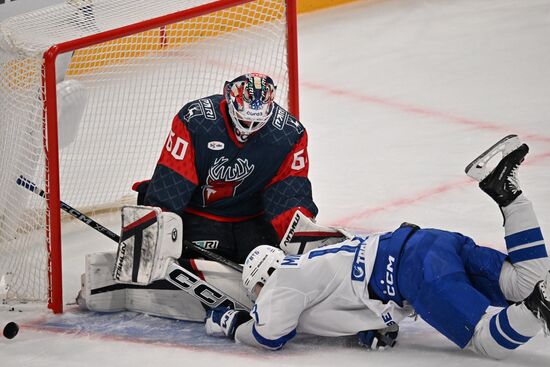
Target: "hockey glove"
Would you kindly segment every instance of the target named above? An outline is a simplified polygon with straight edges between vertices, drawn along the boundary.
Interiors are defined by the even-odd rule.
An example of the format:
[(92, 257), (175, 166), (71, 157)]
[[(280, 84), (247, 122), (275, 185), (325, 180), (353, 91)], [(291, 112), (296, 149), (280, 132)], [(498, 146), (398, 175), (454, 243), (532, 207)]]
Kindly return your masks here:
[(377, 330), (372, 330), (362, 331), (357, 334), (358, 338), (358, 344), (370, 350), (376, 350), (389, 348), (394, 347), (397, 341), (399, 327), (396, 325), (383, 329)]
[(237, 327), (251, 319), (250, 315), (245, 311), (239, 311), (224, 307), (218, 307), (208, 311), (205, 321), (205, 328), (207, 335), (216, 336), (226, 336), (233, 340)]

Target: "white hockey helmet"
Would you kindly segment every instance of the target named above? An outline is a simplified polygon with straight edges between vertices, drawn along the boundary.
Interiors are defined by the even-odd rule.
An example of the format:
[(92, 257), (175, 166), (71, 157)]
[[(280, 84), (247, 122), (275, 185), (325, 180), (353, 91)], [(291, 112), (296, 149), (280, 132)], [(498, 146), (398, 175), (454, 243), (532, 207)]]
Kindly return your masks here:
[(281, 264), (285, 256), (283, 251), (275, 247), (267, 245), (260, 245), (250, 252), (246, 259), (243, 267), (242, 280), (244, 286), (248, 292), (249, 297), (253, 300), (255, 299), (254, 289), (257, 283), (265, 284), (271, 275)]
[(256, 73), (249, 73), (240, 76), (231, 81), (227, 81), (224, 86), (224, 96), (228, 105), (228, 112), (237, 136), (241, 142), (245, 141), (251, 134), (261, 129), (267, 123), (273, 112), (274, 108), (274, 99), (276, 87), (271, 77), (264, 74)]

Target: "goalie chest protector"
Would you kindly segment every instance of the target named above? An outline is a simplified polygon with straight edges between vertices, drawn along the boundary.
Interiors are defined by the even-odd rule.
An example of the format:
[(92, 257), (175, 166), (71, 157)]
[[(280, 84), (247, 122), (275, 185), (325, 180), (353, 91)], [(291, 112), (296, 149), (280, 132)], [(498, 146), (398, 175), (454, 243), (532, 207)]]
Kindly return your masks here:
[[(243, 144), (237, 141), (227, 111), (227, 105), (222, 95), (214, 95), (185, 104), (174, 119), (171, 133), (164, 148), (152, 181), (153, 185), (147, 192), (146, 204), (160, 206), (180, 213), (184, 209), (222, 217), (241, 218), (258, 215), (264, 210), (262, 196), (263, 190), (277, 177), (282, 164), (292, 165), (285, 160), (305, 134), (304, 126), (279, 105), (275, 104), (274, 111), (266, 126), (252, 136)], [(297, 176), (307, 177), (308, 163), (305, 159)], [(178, 187), (168, 184), (171, 182), (179, 182)], [(186, 183), (189, 190), (181, 190)], [(154, 184), (158, 179), (165, 183)], [(172, 192), (158, 192), (162, 190), (169, 190)]]

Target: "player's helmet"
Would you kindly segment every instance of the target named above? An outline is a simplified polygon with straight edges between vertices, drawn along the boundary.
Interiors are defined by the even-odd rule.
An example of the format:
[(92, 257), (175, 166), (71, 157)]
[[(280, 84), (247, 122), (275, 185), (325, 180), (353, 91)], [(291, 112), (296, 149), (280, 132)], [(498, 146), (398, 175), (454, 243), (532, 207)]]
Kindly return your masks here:
[(264, 126), (272, 115), (274, 107), (274, 99), (276, 87), (271, 77), (258, 73), (248, 73), (240, 76), (231, 81), (226, 82), (224, 86), (224, 95), (228, 105), (229, 115), (235, 128), (235, 131), (239, 140), (243, 141), (247, 139), (249, 135), (259, 130)]
[(242, 280), (244, 286), (248, 292), (248, 296), (253, 300), (255, 299), (255, 295), (253, 291), (257, 283), (265, 284), (271, 275), (281, 264), (285, 256), (284, 252), (281, 250), (272, 246), (266, 245), (260, 245), (250, 252), (246, 259), (243, 267)]

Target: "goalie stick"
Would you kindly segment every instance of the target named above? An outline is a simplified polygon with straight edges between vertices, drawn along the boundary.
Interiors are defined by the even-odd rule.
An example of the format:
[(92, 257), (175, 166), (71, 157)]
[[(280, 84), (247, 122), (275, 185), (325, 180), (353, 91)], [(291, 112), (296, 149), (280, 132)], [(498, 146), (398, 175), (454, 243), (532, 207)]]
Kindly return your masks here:
[[(77, 219), (84, 223), (118, 243), (120, 239), (119, 235), (118, 235), (102, 225), (98, 223), (91, 218), (69, 205), (62, 201), (60, 201), (61, 209), (68, 213)], [(183, 245), (192, 249), (195, 250), (206, 258), (223, 264), (237, 271), (242, 273), (243, 269), (241, 265), (227, 259), (220, 255), (211, 252), (190, 241), (184, 240)], [(34, 183), (23, 176), (20, 176), (16, 182), (19, 185), (26, 188), (30, 191), (44, 198), (45, 198), (45, 191), (37, 187)]]
[[(249, 311), (248, 308), (198, 277), (198, 276), (177, 264), (171, 264), (166, 275), (166, 279), (180, 289), (188, 293), (201, 301), (201, 303), (209, 308), (213, 308), (222, 306)], [(61, 209), (82, 222), (101, 233), (119, 244), (120, 236), (63, 201), (60, 201)], [(242, 273), (242, 266), (200, 247), (189, 241), (184, 241), (184, 245), (195, 249), (205, 257), (228, 266)], [(46, 199), (45, 191), (36, 186), (34, 183), (23, 176), (20, 176), (15, 183)]]

